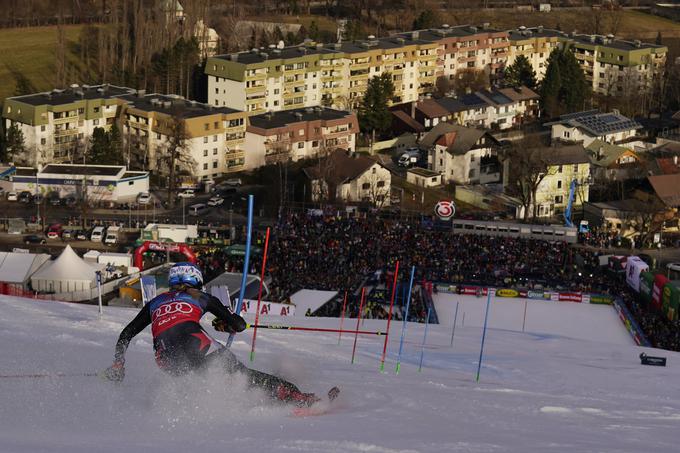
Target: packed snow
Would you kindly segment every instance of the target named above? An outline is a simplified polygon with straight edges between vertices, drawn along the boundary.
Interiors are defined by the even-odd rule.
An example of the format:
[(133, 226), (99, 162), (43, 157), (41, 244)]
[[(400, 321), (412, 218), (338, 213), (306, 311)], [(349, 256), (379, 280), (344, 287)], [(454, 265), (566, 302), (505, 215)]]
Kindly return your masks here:
[[(402, 323), (392, 323), (385, 374), (378, 371), (384, 336), (359, 337), (356, 364), (350, 364), (353, 336), (344, 333), (339, 346), (337, 334), (262, 329), (258, 332), (255, 368), (281, 374), (307, 391), (323, 393), (335, 384), (342, 388), (342, 394), (326, 415), (304, 418), (292, 417), (290, 408), (269, 403), (260, 392), (248, 389), (240, 376), (226, 377), (214, 370), (205, 375), (170, 379), (155, 367), (149, 329), (134, 339), (127, 354), (127, 377), (119, 386), (89, 375), (110, 365), (119, 330), (137, 313), (132, 309), (106, 307), (101, 319), (95, 306), (1, 297), (0, 338), (0, 451), (9, 453), (46, 452), (338, 452), (667, 452), (676, 451), (680, 420), (679, 353), (635, 347), (611, 307), (583, 304), (528, 301), (525, 332), (522, 328), (524, 302), (498, 299), (492, 304), (480, 382), (475, 382), (485, 298), (463, 298), (439, 294), (435, 299), (442, 324), (429, 326), (422, 373), (418, 371), (424, 325), (409, 323), (399, 375), (394, 372)], [(305, 326), (337, 328), (339, 319), (315, 318), (282, 319), (271, 317), (262, 322), (292, 322)], [(231, 349), (244, 361), (248, 358), (252, 330), (238, 335)], [(640, 366), (639, 353), (667, 356), (668, 367)], [(454, 344), (451, 348), (452, 308), (458, 300), (460, 304)], [(365, 320), (363, 330), (385, 330), (385, 321)], [(356, 320), (345, 320), (345, 328), (354, 328)]]

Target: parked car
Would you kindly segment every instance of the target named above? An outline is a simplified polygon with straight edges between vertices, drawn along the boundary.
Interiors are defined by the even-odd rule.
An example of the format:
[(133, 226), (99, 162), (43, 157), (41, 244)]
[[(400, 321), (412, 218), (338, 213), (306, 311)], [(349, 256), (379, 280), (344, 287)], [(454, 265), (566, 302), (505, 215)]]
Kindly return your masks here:
[(75, 237), (75, 233), (74, 231), (69, 229), (65, 229), (62, 233), (62, 239), (71, 239)]
[(10, 201), (16, 201), (18, 200), (18, 196), (17, 192), (13, 191), (11, 191), (7, 193), (7, 200)]
[(35, 235), (26, 235), (28, 236), (24, 236), (23, 240), (25, 244), (45, 244), (46, 242), (45, 238), (41, 236)]
[(223, 204), (224, 200), (222, 197), (218, 196), (214, 196), (210, 198), (207, 203), (208, 206), (219, 206)]
[(150, 193), (146, 192), (140, 192), (137, 198), (137, 202), (141, 205), (145, 205), (149, 203), (151, 201), (151, 197)]
[(50, 239), (56, 239), (60, 238), (61, 235), (63, 230), (61, 224), (52, 224), (48, 229), (47, 234), (47, 238)]
[(65, 206), (72, 207), (74, 207), (77, 203), (77, 199), (74, 197), (67, 197), (67, 198), (63, 200)]
[(195, 196), (195, 191), (192, 189), (186, 189), (178, 194), (178, 197), (181, 198), (194, 198)]
[(230, 178), (224, 181), (224, 183), (226, 185), (238, 187), (242, 185), (242, 180), (239, 178)]
[(50, 204), (54, 206), (56, 206), (60, 205), (61, 201), (58, 192), (53, 191), (49, 193), (47, 197)]
[(34, 204), (39, 204), (43, 202), (44, 198), (45, 197), (41, 194), (39, 193), (35, 195), (34, 195), (32, 200)]
[(226, 198), (237, 195), (238, 192), (236, 188), (232, 187), (224, 187), (226, 188), (221, 188), (218, 192), (219, 196), (223, 197), (221, 198)]
[(18, 201), (22, 203), (30, 203), (31, 201), (32, 196), (30, 192), (28, 191), (23, 191), (19, 194), (18, 199)]
[(75, 235), (75, 237), (77, 240), (84, 241), (88, 240), (88, 232), (84, 230), (79, 230)]
[(93, 242), (102, 242), (103, 238), (104, 238), (105, 228), (102, 226), (96, 226), (92, 231), (90, 235), (90, 240)]

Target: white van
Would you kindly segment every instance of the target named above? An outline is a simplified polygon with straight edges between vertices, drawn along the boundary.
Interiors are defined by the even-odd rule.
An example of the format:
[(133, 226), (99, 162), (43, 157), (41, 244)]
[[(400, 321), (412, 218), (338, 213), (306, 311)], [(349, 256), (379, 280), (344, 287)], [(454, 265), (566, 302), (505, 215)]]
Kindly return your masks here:
[(91, 234), (90, 239), (93, 242), (102, 242), (102, 241), (104, 234), (105, 229), (101, 226), (98, 226), (93, 229)]
[(112, 226), (107, 229), (106, 236), (104, 240), (105, 243), (108, 244), (112, 245), (117, 243), (118, 241), (118, 235), (120, 230), (120, 226)]
[(189, 215), (192, 216), (199, 216), (209, 211), (209, 207), (202, 203), (198, 203), (200, 204), (196, 204), (189, 206)]

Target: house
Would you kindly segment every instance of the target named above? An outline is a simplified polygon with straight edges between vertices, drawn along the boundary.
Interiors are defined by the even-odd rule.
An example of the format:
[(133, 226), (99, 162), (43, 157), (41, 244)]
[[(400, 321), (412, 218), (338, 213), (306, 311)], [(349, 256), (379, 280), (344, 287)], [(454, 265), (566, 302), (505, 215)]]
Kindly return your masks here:
[(588, 221), (591, 228), (598, 228), (625, 238), (634, 238), (640, 235), (641, 229), (655, 217), (664, 217), (664, 209), (659, 207), (654, 207), (648, 203), (635, 198), (628, 199), (594, 203), (585, 203), (584, 208), (584, 219)]
[(595, 140), (599, 139), (607, 143), (618, 144), (625, 142), (636, 136), (637, 130), (643, 128), (639, 123), (622, 115), (616, 110), (609, 113), (600, 113), (597, 109), (561, 115), (558, 120), (544, 124), (551, 127), (551, 140), (571, 143), (578, 143), (582, 142), (585, 147)]
[(379, 208), (390, 205), (391, 179), (391, 174), (389, 170), (377, 161), (357, 154), (350, 156), (344, 149), (336, 149), (328, 156), (322, 159), (317, 164), (304, 168), (304, 173), (310, 179), (312, 201), (334, 203), (342, 202), (347, 203), (368, 203)]
[(423, 168), (415, 167), (407, 170), (407, 182), (415, 185), (419, 187), (429, 188), (438, 186), (442, 184), (442, 174)]
[[(590, 159), (582, 145), (560, 145), (534, 149), (529, 160), (536, 164), (535, 169), (544, 169), (536, 173), (542, 176), (536, 190), (535, 199), (531, 200), (532, 208), (528, 213), (528, 217), (551, 217), (564, 214), (569, 204), (572, 183), (574, 183), (574, 197), (572, 207), (579, 206), (589, 198), (590, 165)], [(505, 168), (503, 172), (503, 186), (507, 191), (521, 175), (517, 173), (522, 171), (523, 166), (513, 166), (512, 166), (507, 158), (504, 162)]]
[(444, 183), (453, 182), (457, 184), (482, 184), (500, 181), (500, 164), (497, 158), (496, 150), (499, 145), (498, 141), (485, 130), (469, 128), (456, 124), (440, 123), (424, 136), (419, 145), (424, 150), (428, 153), (428, 165), (432, 171), (442, 174)]
[(520, 219), (524, 217), (524, 208), (521, 201), (504, 193), (496, 188), (492, 185), (475, 185), (473, 186), (457, 186), (455, 193), (456, 200), (480, 209), (486, 211), (499, 214), (513, 218)]
[(245, 145), (248, 150), (245, 167), (251, 169), (272, 163), (294, 161), (315, 157), (338, 147), (350, 152), (354, 152), (356, 142), (355, 137), (359, 130), (357, 116), (353, 113), (320, 107), (266, 113), (250, 117), (246, 133)]
[(598, 139), (596, 139), (585, 148), (591, 160), (591, 174), (594, 180), (603, 182), (610, 181), (621, 181), (635, 177), (636, 173), (644, 172), (644, 167), (640, 165), (641, 158), (629, 147), (611, 144)]

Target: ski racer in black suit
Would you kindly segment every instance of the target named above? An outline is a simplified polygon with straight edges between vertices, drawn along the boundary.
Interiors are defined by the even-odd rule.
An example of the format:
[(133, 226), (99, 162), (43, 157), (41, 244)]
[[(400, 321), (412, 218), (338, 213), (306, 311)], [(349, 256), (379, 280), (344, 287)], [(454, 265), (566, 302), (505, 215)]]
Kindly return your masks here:
[(208, 311), (214, 315), (213, 327), (218, 331), (232, 333), (242, 332), (247, 326), (243, 318), (233, 313), (215, 297), (198, 289), (203, 287), (202, 273), (198, 267), (191, 263), (177, 263), (169, 271), (169, 291), (156, 297), (143, 307), (135, 318), (123, 329), (116, 344), (114, 362), (104, 373), (105, 378), (118, 382), (122, 381), (125, 375), (124, 356), (131, 339), (151, 324), (156, 362), (161, 369), (173, 375), (182, 375), (191, 371), (200, 371), (214, 362), (218, 362), (228, 374), (238, 372), (246, 374), (250, 385), (265, 389), (272, 398), (286, 402), (293, 402), (301, 406), (310, 405), (319, 400), (313, 393), (303, 393), (293, 384), (275, 376), (248, 368), (239, 361), (229, 349), (216, 342), (206, 334), (199, 322), (203, 315)]

